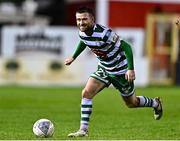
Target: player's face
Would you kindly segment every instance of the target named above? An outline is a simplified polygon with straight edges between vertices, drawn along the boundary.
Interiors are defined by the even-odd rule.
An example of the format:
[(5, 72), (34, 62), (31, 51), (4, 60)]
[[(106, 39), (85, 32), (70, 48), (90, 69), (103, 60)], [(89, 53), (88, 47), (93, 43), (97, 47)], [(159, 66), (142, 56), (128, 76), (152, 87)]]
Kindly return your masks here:
[(76, 13), (76, 19), (77, 25), (80, 31), (82, 32), (86, 32), (92, 29), (94, 25), (94, 17), (90, 14), (86, 12), (84, 13)]

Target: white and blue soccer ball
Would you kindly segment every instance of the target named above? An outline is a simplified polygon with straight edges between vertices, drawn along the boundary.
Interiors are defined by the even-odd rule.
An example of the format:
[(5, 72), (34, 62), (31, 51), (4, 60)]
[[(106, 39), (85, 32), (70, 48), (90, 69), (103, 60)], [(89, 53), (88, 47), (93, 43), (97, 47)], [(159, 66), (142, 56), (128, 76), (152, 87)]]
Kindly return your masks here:
[(46, 137), (44, 138), (48, 137), (51, 137), (53, 135), (54, 131), (54, 126), (52, 122), (50, 120), (46, 119), (40, 119), (36, 121), (33, 126), (33, 133), (38, 137), (43, 137), (41, 138)]

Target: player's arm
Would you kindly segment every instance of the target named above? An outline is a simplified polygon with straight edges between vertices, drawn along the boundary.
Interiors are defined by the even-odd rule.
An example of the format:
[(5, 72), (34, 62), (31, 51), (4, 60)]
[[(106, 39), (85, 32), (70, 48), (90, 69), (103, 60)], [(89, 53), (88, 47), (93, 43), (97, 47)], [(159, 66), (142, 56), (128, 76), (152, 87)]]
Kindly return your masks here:
[(126, 78), (129, 82), (133, 82), (131, 81), (135, 80), (135, 73), (134, 69), (133, 54), (132, 49), (130, 45), (124, 41), (122, 39), (121, 44), (120, 46), (125, 53), (128, 63), (128, 71), (126, 73)]
[(72, 57), (67, 58), (65, 61), (65, 65), (70, 65), (81, 53), (86, 47), (85, 43), (82, 41), (80, 41)]

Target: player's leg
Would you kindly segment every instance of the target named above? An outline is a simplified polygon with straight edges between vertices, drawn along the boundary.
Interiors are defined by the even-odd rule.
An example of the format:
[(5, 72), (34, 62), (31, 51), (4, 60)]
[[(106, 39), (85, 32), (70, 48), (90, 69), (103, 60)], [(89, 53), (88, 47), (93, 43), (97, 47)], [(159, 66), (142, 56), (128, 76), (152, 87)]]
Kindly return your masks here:
[(98, 67), (97, 71), (92, 74), (87, 83), (85, 87), (82, 92), (81, 109), (81, 118), (80, 129), (83, 129), (87, 130), (89, 125), (89, 119), (92, 112), (92, 100), (95, 95), (99, 92), (106, 87), (107, 87), (111, 84), (110, 83), (107, 76), (105, 72), (102, 68), (98, 66)]
[(134, 94), (130, 96), (122, 96), (124, 101), (125, 101), (126, 105), (130, 108), (143, 107), (153, 107), (154, 109), (154, 117), (157, 121), (158, 120), (162, 117), (163, 110), (162, 112), (162, 105), (161, 101), (159, 97), (153, 98), (151, 98), (143, 96), (135, 96), (135, 94)]
[(92, 100), (95, 95), (105, 87), (105, 84), (104, 83), (100, 81), (95, 79), (95, 78), (90, 77), (85, 87), (82, 91), (81, 109), (81, 114), (80, 129), (76, 132), (71, 133), (67, 136), (70, 137), (79, 137), (88, 136), (88, 128), (89, 124), (90, 116), (92, 112)]
[(154, 118), (157, 120), (161, 118), (162, 114), (162, 105), (160, 99), (161, 98), (151, 98), (144, 96), (136, 96), (134, 90), (134, 82), (130, 83), (125, 79), (125, 75), (120, 75), (122, 76), (111, 76), (111, 80), (113, 85), (121, 92), (121, 95), (126, 104), (129, 108), (144, 107), (150, 107), (154, 108)]
[(97, 71), (90, 76), (92, 77), (89, 78), (85, 87), (82, 91), (81, 109), (81, 115), (80, 128), (77, 132), (71, 133), (67, 136), (72, 137), (80, 137), (87, 136), (88, 128), (89, 124), (90, 116), (92, 112), (92, 100), (94, 96), (104, 88), (108, 86), (110, 84), (108, 80), (105, 79), (108, 78), (101, 74), (103, 74), (103, 70), (102, 70), (98, 68), (98, 71)]
[(92, 100), (95, 95), (103, 89), (106, 85), (102, 82), (94, 78), (90, 77), (85, 87), (82, 92), (81, 109), (81, 116), (80, 129), (84, 130), (88, 130), (89, 123), (89, 119), (92, 112)]

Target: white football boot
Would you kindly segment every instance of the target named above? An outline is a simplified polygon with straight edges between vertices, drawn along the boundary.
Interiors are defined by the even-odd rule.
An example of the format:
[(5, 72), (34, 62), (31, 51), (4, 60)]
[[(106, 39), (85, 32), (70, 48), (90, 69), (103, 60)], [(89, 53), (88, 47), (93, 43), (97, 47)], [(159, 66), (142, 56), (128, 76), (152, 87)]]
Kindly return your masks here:
[(78, 131), (68, 134), (68, 137), (87, 137), (88, 135), (88, 131), (84, 130), (78, 130)]

